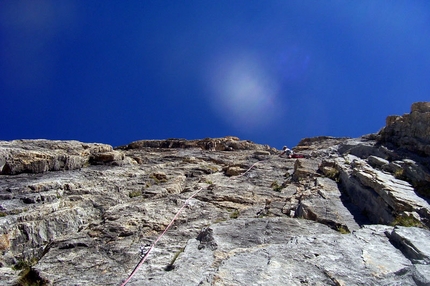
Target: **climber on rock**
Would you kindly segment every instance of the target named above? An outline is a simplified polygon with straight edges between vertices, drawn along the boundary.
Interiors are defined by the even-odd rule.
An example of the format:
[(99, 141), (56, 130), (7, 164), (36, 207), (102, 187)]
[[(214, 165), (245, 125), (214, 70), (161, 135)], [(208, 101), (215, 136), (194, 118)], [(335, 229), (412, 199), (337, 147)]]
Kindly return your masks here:
[(282, 153), (278, 156), (282, 157), (285, 153), (286, 154), (288, 158), (292, 158), (293, 152), (293, 151), (286, 146), (284, 146), (283, 149)]

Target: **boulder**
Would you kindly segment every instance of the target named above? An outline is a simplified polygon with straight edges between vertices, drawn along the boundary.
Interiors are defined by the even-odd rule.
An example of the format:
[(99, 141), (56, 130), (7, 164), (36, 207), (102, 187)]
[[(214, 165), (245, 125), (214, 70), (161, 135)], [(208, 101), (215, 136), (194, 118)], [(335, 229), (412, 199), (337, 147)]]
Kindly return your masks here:
[(389, 161), (379, 157), (371, 155), (367, 157), (367, 161), (372, 167), (379, 168), (383, 168), (390, 163)]
[(124, 160), (124, 154), (118, 151), (111, 151), (109, 152), (105, 152), (92, 154), (90, 157), (90, 161), (95, 164), (98, 164), (111, 163), (115, 161), (120, 161)]

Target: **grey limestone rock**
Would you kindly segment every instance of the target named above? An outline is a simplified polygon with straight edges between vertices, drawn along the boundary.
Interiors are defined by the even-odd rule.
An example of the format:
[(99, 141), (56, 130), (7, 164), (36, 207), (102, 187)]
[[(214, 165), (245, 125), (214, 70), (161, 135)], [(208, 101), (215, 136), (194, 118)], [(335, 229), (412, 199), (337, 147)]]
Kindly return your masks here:
[(238, 219), (231, 222), (223, 222), (212, 225), (212, 239), (218, 245), (216, 249), (201, 248), (195, 239), (188, 241), (184, 251), (178, 259), (176, 268), (162, 277), (155, 277), (149, 281), (143, 277), (137, 278), (131, 285), (236, 285), (352, 285), (416, 285), (414, 279), (417, 275), (414, 271), (412, 262), (403, 256), (402, 252), (392, 245), (384, 232), (390, 231), (392, 227), (377, 225), (366, 227), (349, 234), (341, 234), (321, 224), (310, 221), (279, 217), (277, 218), (251, 219)]
[[(415, 104), (410, 117), (394, 120), (380, 133), (352, 139), (325, 136), (303, 139), (293, 150), (305, 158), (292, 159), (279, 157), (280, 150), (230, 136), (197, 140), (174, 139), (137, 141), (117, 148), (104, 144), (69, 141), (27, 140), (0, 141), (0, 285), (121, 285), (141, 260), (144, 250), (151, 250), (127, 285), (430, 285), (430, 253), (428, 248), (430, 220), (428, 185), (429, 179), (429, 160), (419, 142), (426, 142), (426, 128), (416, 126), (413, 133), (403, 130), (424, 121), (428, 112), (427, 104)], [(414, 146), (405, 136), (413, 137)]]
[(60, 141), (38, 140), (16, 140), (12, 141), (0, 141), (0, 174), (13, 175), (23, 173), (43, 173), (48, 171), (71, 170), (79, 169), (93, 163), (102, 163), (122, 160), (122, 155), (117, 152), (112, 150), (112, 146), (104, 144), (94, 143), (83, 143), (76, 141)]

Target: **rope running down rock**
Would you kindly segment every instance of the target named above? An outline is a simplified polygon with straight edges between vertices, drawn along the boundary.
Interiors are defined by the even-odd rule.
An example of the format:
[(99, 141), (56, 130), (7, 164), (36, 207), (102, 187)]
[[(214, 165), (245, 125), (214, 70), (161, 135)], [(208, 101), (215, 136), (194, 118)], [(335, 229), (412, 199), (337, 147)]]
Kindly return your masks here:
[[(140, 260), (129, 276), (120, 286), (124, 286), (130, 281), (137, 271), (146, 260), (150, 253), (158, 242), (164, 235), (178, 217), (179, 215), (186, 206), (191, 199), (199, 193), (202, 189), (203, 188), (200, 188), (195, 192), (187, 199), (179, 210), (165, 229), (152, 244), (146, 253)], [(247, 173), (259, 163), (269, 160), (267, 159), (265, 160), (259, 161), (255, 163), (250, 167), (243, 173), (237, 176), (231, 178), (229, 179), (234, 179), (243, 176)]]

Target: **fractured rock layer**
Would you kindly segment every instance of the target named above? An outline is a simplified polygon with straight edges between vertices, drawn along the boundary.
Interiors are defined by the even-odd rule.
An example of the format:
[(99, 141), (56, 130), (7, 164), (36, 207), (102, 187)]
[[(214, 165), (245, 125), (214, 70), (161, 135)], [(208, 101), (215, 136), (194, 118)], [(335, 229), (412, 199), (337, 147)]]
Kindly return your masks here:
[[(130, 281), (130, 285), (428, 285), (430, 281), (430, 253), (428, 248), (430, 219), (429, 197), (426, 192), (429, 180), (428, 161), (422, 152), (391, 144), (384, 145), (381, 134), (372, 134), (354, 139), (348, 138), (320, 137), (304, 139), (293, 150), (304, 158), (292, 159), (278, 156), (281, 152), (273, 148), (232, 137), (196, 140), (175, 139), (138, 141), (116, 148), (103, 144), (90, 144), (73, 141), (30, 140), (0, 141), (0, 284), (8, 285), (37, 283), (41, 285), (120, 285), (136, 266), (144, 252), (166, 228), (187, 199), (186, 206)], [(425, 113), (427, 109), (418, 104), (412, 111)]]

